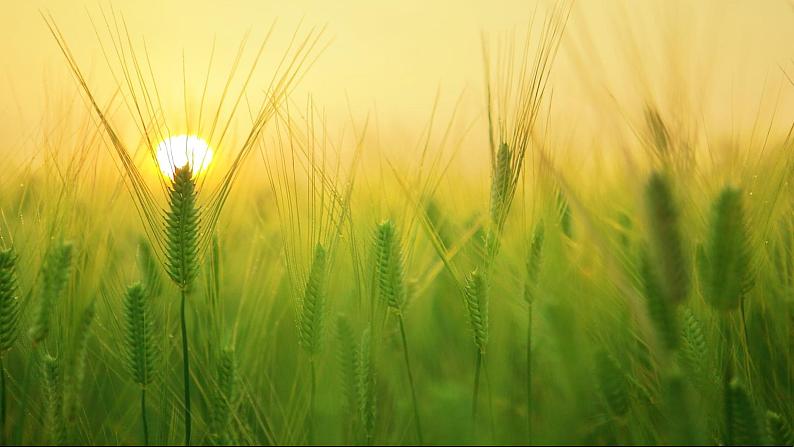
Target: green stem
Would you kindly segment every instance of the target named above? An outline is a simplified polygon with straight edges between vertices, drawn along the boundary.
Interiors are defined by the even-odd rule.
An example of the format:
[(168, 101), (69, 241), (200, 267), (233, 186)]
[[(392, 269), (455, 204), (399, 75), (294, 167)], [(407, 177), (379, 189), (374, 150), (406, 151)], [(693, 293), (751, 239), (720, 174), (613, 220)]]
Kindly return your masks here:
[(527, 377), (527, 400), (526, 402), (528, 438), (527, 437), (528, 444), (532, 444), (532, 437), (533, 433), (532, 428), (532, 354), (531, 350), (532, 332), (532, 305), (531, 302), (528, 306), (528, 317), (527, 334), (526, 351)]
[(411, 391), (415, 423), (419, 444), (423, 444), (423, 438), (416, 394), (413, 376), (409, 358), (407, 339), (402, 314), (399, 314), (399, 325), (402, 339), (405, 362)]
[(189, 447), (191, 436), (191, 422), (190, 385), (189, 360), (189, 354), (187, 333), (186, 324), (186, 310), (185, 312), (187, 290), (183, 287), (181, 289), (181, 329), (183, 356), (183, 371), (184, 393), (184, 409), (185, 431), (185, 445)]
[(141, 404), (142, 420), (144, 441), (144, 445), (147, 446), (149, 445), (149, 439), (147, 418), (146, 405), (146, 388), (142, 386), (141, 393)]

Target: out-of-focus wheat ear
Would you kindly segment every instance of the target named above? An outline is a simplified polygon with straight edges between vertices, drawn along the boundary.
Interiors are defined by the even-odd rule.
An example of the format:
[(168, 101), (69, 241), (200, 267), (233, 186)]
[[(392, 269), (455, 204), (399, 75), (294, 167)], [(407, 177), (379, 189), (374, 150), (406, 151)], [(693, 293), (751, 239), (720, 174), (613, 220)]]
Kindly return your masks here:
[(44, 426), (47, 437), (47, 443), (51, 445), (63, 445), (66, 441), (66, 426), (64, 416), (64, 405), (62, 377), (60, 364), (57, 359), (46, 353), (42, 357), (42, 373), (43, 380), (42, 387), (44, 399), (44, 409), (45, 413)]
[(155, 329), (154, 320), (147, 298), (148, 294), (144, 286), (140, 283), (136, 283), (128, 287), (124, 299), (124, 350), (128, 370), (134, 382), (143, 387), (149, 384), (153, 379), (156, 369), (156, 364), (159, 352), (154, 340)]
[(664, 290), (659, 282), (658, 277), (647, 254), (644, 250), (641, 255), (640, 266), (640, 271), (643, 284), (644, 294), (649, 317), (654, 327), (658, 338), (665, 348), (671, 352), (678, 348), (680, 336), (674, 305), (675, 304), (664, 298)]
[(661, 159), (665, 159), (667, 157), (670, 140), (670, 136), (667, 127), (657, 109), (653, 107), (646, 107), (645, 112), (646, 123), (652, 139), (653, 146)]
[(39, 300), (34, 311), (33, 322), (29, 332), (30, 337), (34, 344), (38, 344), (45, 340), (50, 330), (51, 319), (55, 306), (67, 284), (71, 269), (73, 248), (71, 243), (63, 242), (51, 248), (45, 257), (41, 274), (42, 282), (40, 288)]
[(663, 441), (672, 445), (702, 445), (705, 441), (698, 423), (697, 415), (693, 414), (691, 392), (685, 376), (677, 367), (669, 368), (663, 383), (663, 407), (665, 423), (665, 437)]
[[(13, 347), (18, 337), (20, 318), (20, 308), (18, 294), (18, 282), (16, 270), (17, 257), (11, 248), (4, 250), (0, 250), (0, 359)], [(0, 370), (0, 374), (4, 373)]]
[(570, 239), (573, 238), (573, 227), (571, 210), (567, 199), (562, 191), (558, 189), (557, 194), (557, 210), (560, 227), (564, 235)]
[(652, 259), (658, 270), (665, 297), (673, 304), (677, 304), (685, 300), (689, 292), (690, 282), (688, 259), (686, 255), (684, 242), (680, 231), (679, 212), (668, 177), (661, 173), (656, 172), (651, 175), (645, 189), (645, 199)]
[(95, 316), (95, 304), (92, 300), (81, 315), (79, 324), (75, 335), (71, 374), (67, 382), (68, 386), (66, 389), (66, 419), (69, 424), (73, 423), (77, 418), (77, 411), (84, 388), (87, 365), (88, 343), (92, 332), (91, 330)]
[(512, 170), (512, 153), (507, 143), (501, 143), (498, 148), (494, 166), (492, 167), (491, 182), (490, 207), (490, 215), (492, 224), (498, 233), (504, 220), (508, 198), (510, 193)]
[(771, 445), (786, 446), (794, 445), (794, 432), (789, 423), (778, 414), (772, 411), (767, 411), (766, 415), (767, 431), (768, 437)]
[(743, 297), (752, 286), (753, 282), (753, 276), (751, 270), (749, 243), (741, 194), (741, 190), (731, 187), (725, 187), (713, 205), (706, 255), (708, 262), (708, 269), (707, 278), (708, 282), (706, 299), (714, 308), (723, 311), (728, 311), (738, 308)]
[(148, 294), (152, 297), (158, 297), (161, 295), (163, 286), (161, 271), (161, 265), (158, 261), (154, 253), (148, 240), (140, 239), (138, 246), (138, 266), (140, 274), (143, 279), (143, 284)]
[(538, 277), (540, 272), (542, 259), (542, 254), (545, 235), (544, 223), (540, 220), (536, 225), (533, 231), (533, 235), (526, 261), (525, 270), (524, 298), (527, 303), (532, 303), (534, 300), (534, 291), (537, 286)]
[(731, 381), (726, 390), (725, 401), (725, 445), (756, 445), (762, 442), (761, 432), (752, 402), (744, 387), (738, 379), (734, 377)]
[(315, 247), (301, 306), (299, 320), (299, 342), (309, 355), (315, 355), (320, 349), (322, 338), (323, 318), (325, 303), (325, 287), (327, 268), (327, 253), (324, 247), (318, 243)]
[(337, 317), (336, 332), (336, 358), (339, 370), (339, 376), (345, 409), (348, 413), (351, 420), (355, 418), (356, 400), (356, 366), (357, 358), (355, 336), (349, 320), (345, 316), (341, 315)]
[(406, 299), (406, 289), (403, 270), (403, 259), (400, 238), (395, 225), (392, 220), (387, 220), (378, 225), (375, 237), (375, 267), (377, 288), (381, 299), (388, 307), (399, 313), (402, 312)]
[(234, 349), (227, 347), (222, 350), (218, 363), (216, 381), (217, 379), (217, 386), (211, 404), (210, 438), (213, 445), (227, 445), (234, 442), (231, 427), (231, 419), (237, 403), (237, 385), (238, 379), (237, 366)]
[(175, 169), (173, 180), (168, 190), (169, 208), (166, 214), (165, 222), (166, 242), (166, 269), (173, 282), (182, 290), (190, 291), (198, 271), (198, 244), (200, 235), (199, 226), (199, 214), (195, 179), (189, 166)]
[(357, 354), (356, 371), (356, 377), (358, 408), (359, 418), (361, 422), (367, 444), (371, 444), (374, 439), (376, 416), (376, 380), (372, 349), (371, 332), (367, 328), (362, 335)]
[(488, 287), (484, 272), (476, 269), (466, 277), (465, 286), (465, 300), (469, 318), (470, 326), (472, 330), (475, 344), (480, 354), (485, 354), (488, 340), (489, 323), (488, 318), (489, 311), (488, 306)]
[(625, 416), (628, 412), (630, 407), (629, 390), (629, 380), (624, 370), (612, 356), (603, 350), (598, 352), (596, 359), (596, 373), (599, 388), (610, 411), (610, 413), (617, 417)]

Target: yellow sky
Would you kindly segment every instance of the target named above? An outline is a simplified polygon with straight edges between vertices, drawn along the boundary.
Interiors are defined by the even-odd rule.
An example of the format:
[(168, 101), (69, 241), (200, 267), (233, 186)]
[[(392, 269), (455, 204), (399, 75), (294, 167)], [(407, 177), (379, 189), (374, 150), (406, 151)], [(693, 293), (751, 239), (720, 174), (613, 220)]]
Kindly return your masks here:
[[(417, 131), (425, 122), (436, 93), (440, 88), (442, 111), (448, 110), (462, 91), (466, 91), (464, 107), (471, 117), (483, 111), (481, 33), (495, 33), (524, 28), (533, 9), (533, 1), (412, 0), (390, 1), (354, 0), (323, 1), (305, 0), (168, 1), (152, 0), (83, 3), (75, 0), (2, 1), (0, 27), (0, 146), (13, 146), (38, 127), (43, 112), (55, 102), (59, 93), (75, 87), (39, 13), (47, 10), (58, 23), (83, 66), (105, 94), (112, 91), (101, 52), (88, 15), (98, 19), (101, 7), (112, 5), (125, 19), (133, 39), (145, 38), (162, 89), (178, 103), (182, 96), (181, 61), (183, 50), (196, 82), (202, 80), (211, 44), (215, 38), (219, 61), (228, 61), (246, 30), (259, 39), (274, 19), (280, 20), (269, 49), (278, 53), (300, 20), (307, 27), (324, 25), (330, 45), (301, 85), (300, 96), (308, 92), (332, 115), (343, 115), (349, 102), (357, 114), (376, 109), (382, 126)], [(779, 109), (790, 116), (794, 108), (790, 86), (785, 86), (780, 66), (794, 72), (794, 9), (787, 0), (742, 1), (722, 0), (707, 1), (581, 0), (575, 5), (552, 82), (557, 107), (565, 118), (577, 117), (577, 127), (601, 129), (600, 120), (618, 110), (631, 109), (651, 97), (672, 111), (681, 102), (695, 103), (702, 113), (727, 116), (737, 113), (749, 116), (765, 90), (777, 102)]]

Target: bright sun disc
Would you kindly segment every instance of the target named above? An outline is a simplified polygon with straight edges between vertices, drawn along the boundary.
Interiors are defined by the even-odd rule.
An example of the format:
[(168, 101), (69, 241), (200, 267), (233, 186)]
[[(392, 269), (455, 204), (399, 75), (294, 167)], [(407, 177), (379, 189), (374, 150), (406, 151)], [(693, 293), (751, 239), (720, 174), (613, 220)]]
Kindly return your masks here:
[(174, 173), (175, 169), (189, 166), (195, 175), (201, 174), (208, 169), (213, 157), (213, 153), (206, 141), (199, 137), (194, 135), (178, 135), (166, 139), (159, 143), (156, 150), (156, 156), (160, 169), (165, 176), (172, 178)]

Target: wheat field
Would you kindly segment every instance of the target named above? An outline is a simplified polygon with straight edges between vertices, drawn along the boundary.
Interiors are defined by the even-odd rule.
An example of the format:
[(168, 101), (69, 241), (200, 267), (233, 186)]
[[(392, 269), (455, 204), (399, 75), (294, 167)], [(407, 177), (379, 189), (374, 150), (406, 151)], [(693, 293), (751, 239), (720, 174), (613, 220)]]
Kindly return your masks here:
[(295, 445), (335, 444), (793, 445), (794, 437), (794, 8), (790, 2), (582, 1), (496, 2), (488, 7), (457, 2), (386, 4), (349, 0), (333, 10), (318, 1), (266, 7), (247, 0), (222, 7), (200, 2), (143, 6), (121, 1), (87, 7), (76, 14), (61, 0), (13, 7), (0, 24), (9, 66), (0, 102), (0, 445)]

